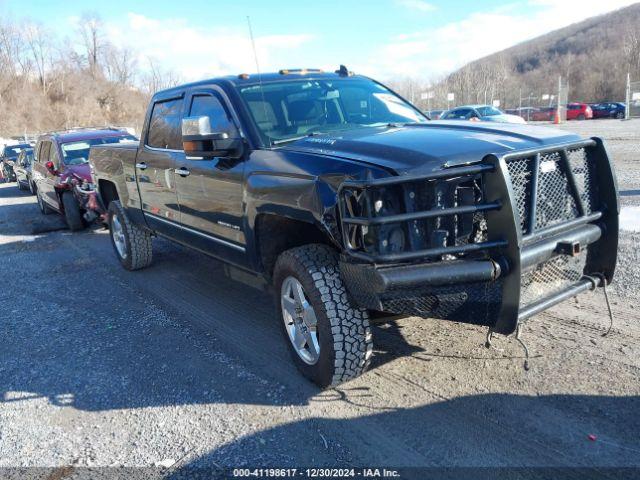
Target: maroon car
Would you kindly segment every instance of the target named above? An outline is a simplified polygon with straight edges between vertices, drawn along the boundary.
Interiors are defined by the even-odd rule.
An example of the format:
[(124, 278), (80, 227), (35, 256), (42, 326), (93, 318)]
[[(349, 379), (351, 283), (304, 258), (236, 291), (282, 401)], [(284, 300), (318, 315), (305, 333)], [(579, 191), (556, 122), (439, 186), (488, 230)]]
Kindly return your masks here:
[(117, 129), (107, 128), (103, 129), (79, 129), (50, 133), (40, 136), (35, 148), (35, 158), (32, 168), (32, 176), (39, 207), (44, 215), (56, 211), (64, 215), (70, 230), (80, 230), (104, 213), (104, 209), (99, 205), (97, 198), (88, 161), (90, 148), (98, 145), (137, 141), (137, 138), (125, 131)]

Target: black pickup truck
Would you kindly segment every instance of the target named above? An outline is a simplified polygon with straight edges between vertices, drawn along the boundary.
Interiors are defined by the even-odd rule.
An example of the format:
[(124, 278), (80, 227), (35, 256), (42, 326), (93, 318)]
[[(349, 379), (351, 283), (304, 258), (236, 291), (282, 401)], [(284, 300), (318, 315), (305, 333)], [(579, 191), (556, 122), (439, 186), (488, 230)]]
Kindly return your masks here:
[(113, 248), (125, 269), (136, 270), (151, 264), (153, 235), (160, 235), (223, 260), (231, 270), (273, 289), (283, 331), (299, 370), (320, 386), (335, 385), (364, 373), (372, 356), (370, 317), (378, 312), (446, 319), (486, 326), (490, 333), (511, 334), (529, 317), (573, 296), (612, 281), (617, 255), (619, 205), (614, 171), (601, 139), (586, 139), (558, 130), (522, 125), (432, 121), (405, 100), (381, 84), (342, 68), (334, 73), (311, 70), (284, 70), (271, 74), (224, 77), (176, 87), (153, 95), (139, 145), (93, 146), (90, 157), (100, 196), (107, 210)]

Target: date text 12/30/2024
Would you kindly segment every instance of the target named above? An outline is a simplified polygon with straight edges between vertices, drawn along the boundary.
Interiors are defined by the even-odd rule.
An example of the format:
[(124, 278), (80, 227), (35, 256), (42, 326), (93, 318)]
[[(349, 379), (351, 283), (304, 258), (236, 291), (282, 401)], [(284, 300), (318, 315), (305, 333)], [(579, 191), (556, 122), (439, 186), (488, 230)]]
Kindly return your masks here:
[(381, 468), (304, 468), (300, 469), (294, 468), (259, 468), (255, 469), (233, 469), (232, 474), (234, 478), (366, 478), (399, 478), (400, 474), (397, 470)]

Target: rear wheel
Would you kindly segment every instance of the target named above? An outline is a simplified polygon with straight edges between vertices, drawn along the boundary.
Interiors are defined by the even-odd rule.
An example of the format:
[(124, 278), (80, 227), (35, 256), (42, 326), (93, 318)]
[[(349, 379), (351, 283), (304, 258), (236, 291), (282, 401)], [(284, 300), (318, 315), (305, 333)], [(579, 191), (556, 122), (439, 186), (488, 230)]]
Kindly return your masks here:
[(369, 366), (373, 345), (368, 312), (351, 304), (340, 276), (336, 252), (324, 245), (308, 245), (286, 251), (279, 257), (274, 270), (274, 282), (278, 312), (282, 322), (283, 332), (293, 360), (299, 370), (308, 378), (321, 387), (336, 385), (361, 375)]
[(84, 229), (84, 225), (79, 204), (72, 192), (68, 191), (62, 194), (62, 201), (66, 222), (70, 230), (77, 231)]
[(584, 114), (579, 114), (581, 115), (578, 115), (577, 119), (582, 121), (583, 120), (587, 119), (586, 118)]
[(119, 201), (113, 201), (109, 204), (108, 213), (108, 222), (111, 241), (115, 252), (123, 267), (128, 270), (136, 270), (144, 268), (151, 264), (152, 260), (152, 238), (150, 232), (132, 223), (121, 205)]
[(45, 201), (43, 200), (40, 192), (36, 191), (37, 202), (41, 212), (43, 215), (47, 215), (53, 213), (53, 209), (47, 205)]

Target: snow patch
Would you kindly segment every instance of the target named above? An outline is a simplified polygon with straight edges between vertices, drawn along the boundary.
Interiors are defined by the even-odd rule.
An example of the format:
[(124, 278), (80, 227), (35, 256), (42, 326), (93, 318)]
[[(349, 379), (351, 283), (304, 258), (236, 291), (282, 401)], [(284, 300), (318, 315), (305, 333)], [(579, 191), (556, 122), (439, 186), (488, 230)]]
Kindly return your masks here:
[(622, 207), (619, 219), (620, 223), (620, 229), (622, 230), (634, 232), (640, 232), (640, 206), (633, 206), (629, 207)]

